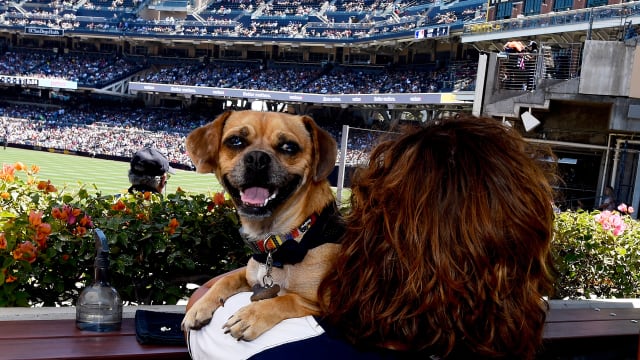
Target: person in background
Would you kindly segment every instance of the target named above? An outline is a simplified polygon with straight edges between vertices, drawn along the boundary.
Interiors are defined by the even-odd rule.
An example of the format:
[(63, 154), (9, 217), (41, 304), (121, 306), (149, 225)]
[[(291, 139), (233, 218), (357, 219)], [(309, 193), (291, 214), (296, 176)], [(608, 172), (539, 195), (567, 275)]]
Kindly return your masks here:
[(130, 169), (128, 173), (128, 177), (131, 184), (128, 190), (129, 194), (137, 191), (144, 192), (161, 193), (165, 189), (166, 183), (170, 174), (174, 174), (175, 170), (171, 167), (166, 157), (157, 150), (149, 147), (145, 147), (136, 152), (132, 158), (130, 164)]
[[(192, 359), (282, 359), (294, 354), (306, 359), (534, 359), (541, 342), (548, 306), (543, 297), (553, 291), (554, 271), (550, 249), (554, 215), (552, 205), (555, 171), (548, 162), (536, 161), (552, 154), (528, 143), (514, 130), (495, 120), (465, 116), (431, 122), (420, 129), (406, 129), (395, 138), (379, 143), (371, 153), (368, 167), (358, 169), (352, 179), (350, 209), (345, 216), (346, 231), (342, 238), (343, 249), (318, 289), (322, 316), (287, 319), (253, 341), (239, 341), (224, 332), (223, 325), (231, 314), (249, 302), (248, 292), (232, 296), (215, 312), (211, 324), (186, 334)], [(217, 278), (213, 278), (194, 293), (186, 307), (191, 306)]]
[(603, 202), (599, 205), (598, 209), (604, 211), (612, 211), (616, 209), (616, 201), (614, 197), (614, 191), (613, 187), (610, 186), (606, 186), (604, 190), (604, 198)]

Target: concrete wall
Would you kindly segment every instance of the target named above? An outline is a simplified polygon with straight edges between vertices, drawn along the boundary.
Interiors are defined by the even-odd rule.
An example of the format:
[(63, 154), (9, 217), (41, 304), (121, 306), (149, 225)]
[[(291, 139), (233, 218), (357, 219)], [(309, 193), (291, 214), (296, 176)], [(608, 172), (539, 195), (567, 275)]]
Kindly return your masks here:
[(626, 97), (630, 95), (630, 83), (636, 50), (635, 52), (636, 47), (628, 46), (621, 42), (587, 40), (585, 44), (583, 55), (579, 93), (586, 94), (616, 96), (622, 96)]
[(640, 51), (638, 51), (639, 47), (637, 44), (635, 48), (636, 49), (634, 58), (633, 59), (633, 64), (631, 72), (631, 76), (630, 83), (631, 83), (629, 95), (630, 97), (640, 99)]

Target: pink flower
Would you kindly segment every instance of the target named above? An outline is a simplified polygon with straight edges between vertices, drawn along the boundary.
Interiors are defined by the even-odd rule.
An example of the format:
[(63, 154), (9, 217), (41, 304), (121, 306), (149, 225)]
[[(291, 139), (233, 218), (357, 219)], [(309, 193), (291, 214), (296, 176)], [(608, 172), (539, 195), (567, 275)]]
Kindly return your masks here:
[(618, 206), (617, 210), (624, 214), (631, 214), (634, 212), (634, 208), (623, 203), (622, 203)]
[(595, 221), (599, 223), (605, 231), (612, 231), (614, 236), (619, 236), (627, 229), (627, 225), (619, 214), (608, 211), (604, 211), (594, 217)]

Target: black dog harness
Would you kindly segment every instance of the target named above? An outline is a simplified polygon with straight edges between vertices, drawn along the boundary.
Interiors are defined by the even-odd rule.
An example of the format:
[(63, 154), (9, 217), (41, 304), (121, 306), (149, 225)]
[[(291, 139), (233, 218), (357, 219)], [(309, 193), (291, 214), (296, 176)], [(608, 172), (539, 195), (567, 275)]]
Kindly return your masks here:
[(250, 241), (245, 238), (245, 242), (252, 250), (254, 254), (252, 256), (255, 260), (261, 263), (266, 263), (268, 256), (272, 257), (273, 266), (281, 267), (285, 264), (295, 264), (302, 261), (309, 249), (328, 243), (339, 243), (345, 229), (344, 224), (335, 203), (331, 203), (319, 214), (313, 214), (299, 227), (287, 234), (281, 234), (269, 235), (267, 238), (255, 241)]

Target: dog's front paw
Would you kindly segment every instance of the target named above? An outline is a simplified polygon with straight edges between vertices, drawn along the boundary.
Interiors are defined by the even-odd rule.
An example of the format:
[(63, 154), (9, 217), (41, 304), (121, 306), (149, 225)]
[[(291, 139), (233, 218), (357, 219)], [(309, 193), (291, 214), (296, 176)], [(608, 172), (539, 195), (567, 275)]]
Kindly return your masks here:
[(277, 322), (270, 321), (269, 318), (260, 308), (263, 302), (254, 302), (240, 309), (233, 315), (229, 319), (223, 326), (225, 333), (227, 333), (239, 340), (243, 340), (250, 341), (255, 339), (263, 333), (274, 326)]
[(219, 305), (206, 302), (201, 299), (195, 303), (185, 315), (181, 325), (183, 331), (187, 331), (193, 329), (197, 330), (208, 324), (211, 320), (213, 314)]

